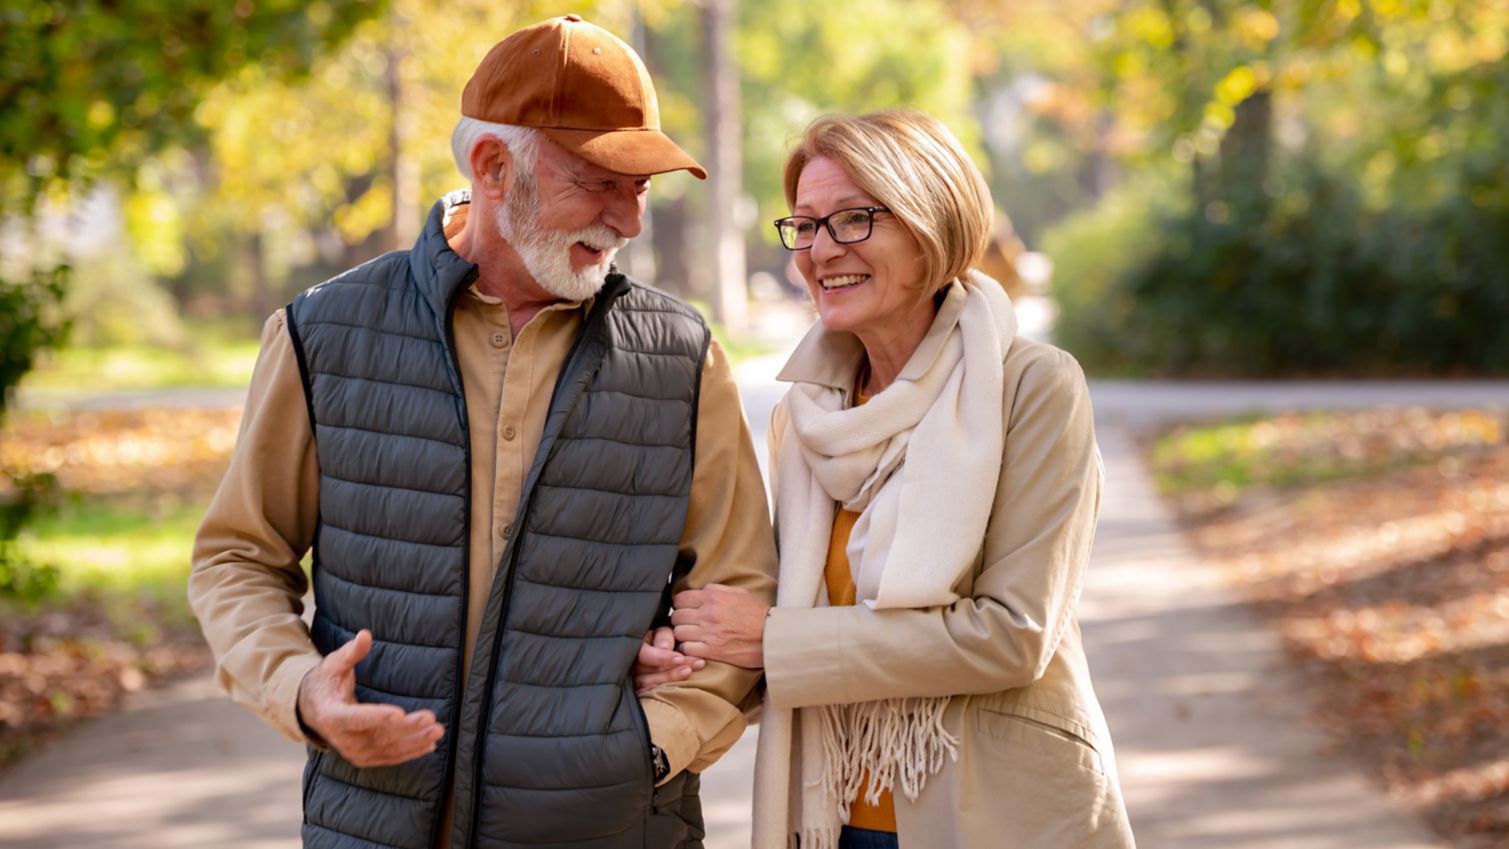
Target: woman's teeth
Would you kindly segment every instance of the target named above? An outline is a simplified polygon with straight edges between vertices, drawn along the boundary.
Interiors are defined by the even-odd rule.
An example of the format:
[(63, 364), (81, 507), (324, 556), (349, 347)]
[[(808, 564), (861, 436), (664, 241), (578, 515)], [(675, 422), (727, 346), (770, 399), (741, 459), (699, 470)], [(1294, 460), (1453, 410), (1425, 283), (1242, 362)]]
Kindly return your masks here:
[(823, 288), (829, 290), (849, 287), (861, 283), (868, 279), (868, 275), (860, 274), (854, 274), (827, 278), (820, 281)]

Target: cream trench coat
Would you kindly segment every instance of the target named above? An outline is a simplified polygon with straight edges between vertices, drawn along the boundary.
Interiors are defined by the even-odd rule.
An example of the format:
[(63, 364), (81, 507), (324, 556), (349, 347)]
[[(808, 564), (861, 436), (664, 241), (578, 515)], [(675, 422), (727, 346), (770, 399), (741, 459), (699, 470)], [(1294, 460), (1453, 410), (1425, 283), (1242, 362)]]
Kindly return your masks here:
[[(958, 758), (930, 777), (915, 803), (895, 792), (899, 845), (904, 849), (1125, 849), (1135, 846), (1120, 789), (1108, 726), (1094, 692), (1075, 610), (1093, 539), (1103, 475), (1087, 384), (1077, 361), (1057, 348), (1017, 337), (1005, 355), (1004, 456), (991, 517), (976, 565), (954, 586), (961, 599), (947, 608), (883, 610), (855, 607), (772, 610), (763, 640), (769, 700), (780, 709), (898, 697), (953, 696), (945, 713), (946, 728), (959, 739)], [(819, 333), (793, 355), (780, 379), (817, 383), (851, 391), (862, 350), (854, 336)], [(774, 441), (784, 430), (784, 404), (777, 407), (770, 432)], [(794, 787), (801, 786), (800, 764), (792, 764)], [(800, 792), (793, 792), (793, 817), (798, 816)]]

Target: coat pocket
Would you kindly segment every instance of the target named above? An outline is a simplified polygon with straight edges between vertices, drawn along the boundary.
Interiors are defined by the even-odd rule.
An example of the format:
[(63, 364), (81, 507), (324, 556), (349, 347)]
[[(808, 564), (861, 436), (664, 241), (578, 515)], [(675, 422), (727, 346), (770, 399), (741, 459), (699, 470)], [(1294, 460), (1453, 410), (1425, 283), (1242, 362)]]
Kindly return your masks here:
[(1075, 847), (1079, 849), (1131, 846), (1121, 839), (1125, 816), (1094, 743), (1072, 721), (1021, 705), (1009, 705), (1009, 712), (979, 708), (971, 725), (971, 784), (991, 790), (993, 830), (1013, 835), (1013, 847)]
[(654, 790), (651, 810), (646, 827), (646, 847), (657, 849), (668, 847), (675, 849), (700, 849), (706, 831), (699, 798), (700, 775), (684, 770)]
[(977, 709), (977, 726), (981, 734), (1019, 748), (1044, 756), (1050, 764), (1055, 761), (1076, 765), (1099, 776), (1104, 776), (1104, 766), (1100, 753), (1079, 724), (1043, 711), (1020, 705), (1015, 705), (1005, 710), (982, 708)]

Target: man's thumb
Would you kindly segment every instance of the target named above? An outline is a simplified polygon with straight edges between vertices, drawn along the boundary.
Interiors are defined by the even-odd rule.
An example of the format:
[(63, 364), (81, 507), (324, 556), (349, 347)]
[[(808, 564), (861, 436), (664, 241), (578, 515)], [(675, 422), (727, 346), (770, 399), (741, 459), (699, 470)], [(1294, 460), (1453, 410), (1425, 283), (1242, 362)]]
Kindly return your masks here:
[(342, 671), (352, 669), (371, 652), (372, 636), (370, 630), (362, 629), (350, 640), (330, 655)]

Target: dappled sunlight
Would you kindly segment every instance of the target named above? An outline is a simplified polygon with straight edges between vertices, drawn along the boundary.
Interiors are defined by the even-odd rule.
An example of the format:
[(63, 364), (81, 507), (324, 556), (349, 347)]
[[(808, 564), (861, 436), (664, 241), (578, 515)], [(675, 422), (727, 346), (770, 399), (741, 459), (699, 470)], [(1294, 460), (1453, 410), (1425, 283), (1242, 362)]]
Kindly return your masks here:
[[(1467, 412), (1405, 417), (1359, 441), (1376, 458), (1344, 475), (1321, 474), (1295, 482), (1248, 484), (1224, 510), (1187, 512), (1190, 536), (1200, 551), (1271, 620), (1318, 694), (1316, 720), (1336, 748), (1366, 762), (1386, 783), (1394, 797), (1420, 811), (1442, 833), (1467, 842), (1509, 832), (1501, 803), (1509, 787), (1498, 753), (1509, 746), (1509, 519), (1509, 447), (1504, 444), (1501, 416)], [(1338, 435), (1365, 418), (1343, 413), (1315, 431)], [(1271, 439), (1281, 428), (1262, 421), (1232, 426)], [(1385, 433), (1414, 426), (1426, 433)], [(1215, 451), (1210, 463), (1231, 461)], [(1333, 452), (1341, 449), (1324, 444), (1313, 450)], [(1194, 501), (1175, 498), (1187, 511)]]

